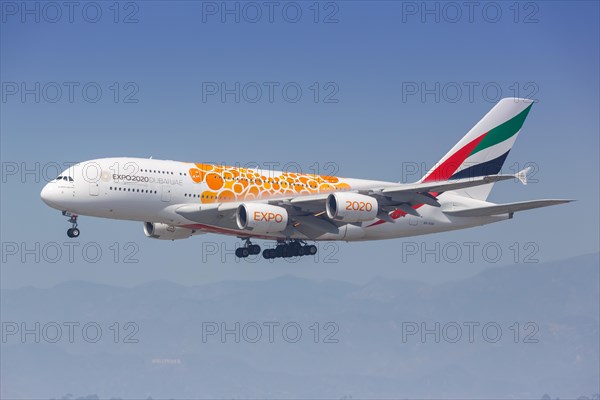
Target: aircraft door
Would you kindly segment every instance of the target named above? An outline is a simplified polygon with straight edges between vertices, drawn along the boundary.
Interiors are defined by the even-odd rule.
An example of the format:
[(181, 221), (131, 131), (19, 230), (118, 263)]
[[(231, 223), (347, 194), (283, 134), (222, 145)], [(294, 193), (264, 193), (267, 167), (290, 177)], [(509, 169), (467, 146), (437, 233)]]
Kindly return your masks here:
[(170, 202), (171, 200), (171, 187), (166, 185), (163, 185), (162, 187), (162, 191), (161, 198), (163, 202)]
[(89, 184), (89, 192), (90, 196), (98, 196), (99, 194), (99, 186), (98, 182), (93, 182)]

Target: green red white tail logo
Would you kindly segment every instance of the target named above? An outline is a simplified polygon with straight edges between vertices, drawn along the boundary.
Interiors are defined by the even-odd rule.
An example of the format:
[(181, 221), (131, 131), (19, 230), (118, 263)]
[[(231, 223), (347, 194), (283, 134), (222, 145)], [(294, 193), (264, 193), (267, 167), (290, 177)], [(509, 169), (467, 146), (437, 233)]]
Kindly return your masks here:
[(454, 179), (469, 178), (488, 175), (493, 175), (499, 173), (503, 164), (509, 153), (527, 116), (534, 101), (526, 99), (507, 98), (502, 100), (473, 128), (423, 177), (422, 182), (439, 181)]

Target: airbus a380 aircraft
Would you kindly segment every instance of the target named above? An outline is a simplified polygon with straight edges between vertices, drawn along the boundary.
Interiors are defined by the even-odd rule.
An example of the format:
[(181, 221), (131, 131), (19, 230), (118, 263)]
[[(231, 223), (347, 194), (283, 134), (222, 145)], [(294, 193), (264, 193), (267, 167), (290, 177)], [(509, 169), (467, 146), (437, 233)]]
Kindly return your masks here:
[(41, 198), (49, 206), (62, 211), (73, 226), (67, 231), (68, 237), (78, 237), (80, 232), (77, 226), (78, 215), (83, 215), (143, 222), (144, 234), (150, 238), (170, 240), (181, 239), (204, 233), (216, 233), (237, 236), (246, 242), (236, 252), (238, 258), (260, 253), (260, 246), (250, 243), (252, 238), (276, 240), (278, 246), (262, 251), (265, 259), (315, 254), (318, 249), (305, 241), (330, 240), (358, 241), (396, 238), (469, 228), (512, 218), (514, 212), (564, 203), (572, 200), (537, 200), (495, 205), (486, 200), (495, 182), (517, 178), (526, 185), (526, 169), (514, 175), (498, 174), (519, 133), (534, 101), (525, 99), (507, 98), (502, 100), (487, 114), (418, 182), (410, 184), (273, 171), (265, 175), (259, 170), (208, 164), (133, 158), (103, 158), (80, 163), (67, 169), (42, 189)]

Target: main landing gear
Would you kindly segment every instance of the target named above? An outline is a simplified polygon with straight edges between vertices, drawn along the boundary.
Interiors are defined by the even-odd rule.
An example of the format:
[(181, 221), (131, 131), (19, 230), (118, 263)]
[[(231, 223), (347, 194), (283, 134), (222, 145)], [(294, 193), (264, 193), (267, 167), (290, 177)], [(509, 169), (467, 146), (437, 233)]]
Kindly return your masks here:
[(277, 246), (273, 249), (265, 249), (263, 252), (263, 256), (265, 259), (284, 258), (299, 256), (313, 255), (317, 253), (317, 247), (314, 245), (308, 245), (301, 241), (297, 240), (287, 242), (279, 241)]
[(250, 255), (255, 255), (260, 253), (261, 249), (259, 245), (255, 245), (251, 243), (250, 239), (245, 239), (246, 241), (245, 245), (236, 249), (235, 254), (237, 257), (242, 258), (248, 257)]
[(68, 222), (72, 224), (72, 227), (67, 230), (67, 236), (70, 238), (75, 238), (79, 237), (80, 233), (80, 231), (77, 227), (77, 220), (78, 216), (69, 212), (65, 211), (63, 211), (62, 215), (70, 217), (69, 218)]
[[(299, 256), (315, 255), (317, 252), (317, 247), (314, 245), (307, 245), (304, 241), (296, 240), (287, 241), (280, 240), (275, 248), (265, 249), (262, 254), (265, 259), (283, 258), (287, 258)], [(250, 239), (246, 238), (245, 241), (245, 245), (236, 249), (235, 255), (240, 258), (245, 258), (251, 255), (255, 255), (260, 253), (261, 249), (259, 245), (255, 245), (251, 243)]]

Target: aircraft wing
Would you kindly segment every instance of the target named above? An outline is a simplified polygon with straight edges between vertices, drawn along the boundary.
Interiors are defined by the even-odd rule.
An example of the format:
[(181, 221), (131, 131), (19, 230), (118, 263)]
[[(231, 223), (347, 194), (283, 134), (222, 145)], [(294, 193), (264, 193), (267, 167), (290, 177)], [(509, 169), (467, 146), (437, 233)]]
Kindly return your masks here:
[(491, 175), (474, 178), (468, 178), (434, 182), (410, 184), (384, 188), (381, 192), (382, 194), (390, 196), (413, 193), (434, 192), (438, 193), (440, 192), (449, 191), (497, 182), (510, 179), (515, 179), (515, 175)]
[[(381, 209), (377, 217), (388, 222), (396, 222), (389, 214), (391, 211), (399, 210), (412, 215), (420, 215), (414, 206), (424, 204), (436, 207), (441, 206), (435, 197), (441, 192), (487, 184), (504, 180), (517, 178), (526, 183), (523, 172), (516, 175), (493, 175), (481, 177), (423, 183), (405, 184), (367, 189), (355, 190), (355, 192), (372, 196), (378, 199)], [(325, 212), (327, 198), (330, 193), (280, 198), (254, 200), (250, 202), (261, 202), (286, 208), (292, 223), (290, 229), (299, 231), (309, 237), (317, 237), (326, 233), (338, 233), (341, 226), (347, 224), (328, 219)], [(230, 229), (237, 229), (235, 217), (237, 207), (243, 202), (230, 202), (232, 203), (183, 205), (176, 209), (176, 213), (194, 222)]]
[[(287, 210), (293, 225), (292, 229), (296, 229), (308, 237), (317, 237), (325, 233), (339, 233), (339, 227), (343, 224), (322, 217), (325, 212), (325, 204), (328, 194), (315, 195), (291, 198), (285, 198), (265, 200), (254, 200), (254, 202), (259, 202), (266, 203), (283, 207)], [(175, 212), (187, 219), (198, 223), (230, 229), (238, 229), (235, 217), (237, 208), (243, 202), (230, 202), (232, 203), (183, 205), (177, 208)]]
[(520, 211), (555, 205), (567, 203), (574, 201), (575, 200), (559, 199), (550, 199), (546, 200), (536, 200), (502, 204), (474, 208), (470, 208), (448, 211), (444, 211), (444, 213), (451, 216), (466, 217), (477, 217), (498, 215)]
[(183, 205), (175, 210), (176, 213), (191, 221), (203, 224), (220, 227), (228, 229), (238, 229), (235, 218), (235, 212), (240, 203), (236, 202), (234, 203), (227, 203), (195, 204), (189, 204)]
[[(524, 175), (514, 175), (492, 175), (488, 176), (426, 183), (402, 184), (381, 188), (377, 188), (355, 191), (377, 198), (381, 207), (381, 212), (377, 215), (380, 219), (390, 222), (395, 222), (388, 213), (398, 209), (408, 214), (419, 216), (420, 214), (413, 207), (422, 203), (439, 208), (440, 204), (436, 198), (439, 193), (464, 188), (487, 184), (504, 180), (512, 179), (516, 177), (524, 183), (526, 183)], [(293, 207), (301, 211), (314, 213), (320, 216), (324, 213), (326, 200), (329, 194), (322, 194), (285, 199), (271, 200), (271, 204), (287, 207)]]

